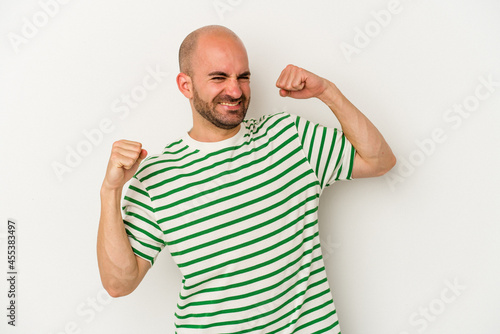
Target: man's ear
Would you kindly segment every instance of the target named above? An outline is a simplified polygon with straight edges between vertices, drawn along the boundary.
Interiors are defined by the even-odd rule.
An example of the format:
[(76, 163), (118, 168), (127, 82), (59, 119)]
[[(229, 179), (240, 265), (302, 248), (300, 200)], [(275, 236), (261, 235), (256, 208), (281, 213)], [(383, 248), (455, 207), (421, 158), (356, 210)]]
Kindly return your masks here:
[(191, 99), (193, 96), (192, 81), (191, 77), (186, 74), (181, 72), (182, 73), (179, 73), (176, 79), (177, 84), (180, 91), (186, 98)]

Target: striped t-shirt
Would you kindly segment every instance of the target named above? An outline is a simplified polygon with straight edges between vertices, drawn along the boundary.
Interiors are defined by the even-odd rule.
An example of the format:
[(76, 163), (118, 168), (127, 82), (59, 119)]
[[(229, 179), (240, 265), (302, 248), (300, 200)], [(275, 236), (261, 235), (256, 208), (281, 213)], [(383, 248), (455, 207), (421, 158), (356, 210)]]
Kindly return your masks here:
[(243, 121), (237, 135), (219, 142), (205, 143), (194, 141), (188, 134), (167, 146), (161, 154), (145, 160), (132, 180), (124, 200), (124, 222), (134, 253), (152, 263), (166, 245), (183, 277), (175, 318), (176, 333), (340, 333), (338, 319), (327, 280), (318, 233), (318, 211), (319, 197), (325, 187), (337, 180), (350, 180), (355, 150), (341, 131), (314, 124), (300, 117), (284, 113)]

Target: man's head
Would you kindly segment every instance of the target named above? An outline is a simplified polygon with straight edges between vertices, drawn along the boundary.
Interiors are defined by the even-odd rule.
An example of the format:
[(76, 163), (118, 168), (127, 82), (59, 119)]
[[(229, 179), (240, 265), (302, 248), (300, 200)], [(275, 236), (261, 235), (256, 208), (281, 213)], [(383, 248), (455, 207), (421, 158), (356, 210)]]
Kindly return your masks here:
[(250, 74), (246, 50), (242, 42), (234, 32), (222, 26), (207, 26), (196, 30), (189, 34), (182, 43), (179, 52), (179, 64), (181, 73), (177, 76), (177, 82), (180, 90), (190, 100), (194, 113), (194, 122), (199, 115), (205, 120), (220, 129), (232, 129), (239, 125), (244, 118), (246, 114), (250, 100)]

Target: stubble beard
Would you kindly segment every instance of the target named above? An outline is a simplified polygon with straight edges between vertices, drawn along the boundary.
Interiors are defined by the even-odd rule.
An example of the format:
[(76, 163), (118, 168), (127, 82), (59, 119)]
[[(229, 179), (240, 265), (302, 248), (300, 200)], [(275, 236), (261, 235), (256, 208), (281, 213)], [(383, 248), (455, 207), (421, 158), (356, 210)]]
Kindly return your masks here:
[[(247, 99), (245, 95), (242, 94), (240, 98), (235, 99), (227, 95), (219, 95), (213, 99), (212, 103), (207, 102), (200, 98), (195, 88), (193, 86), (193, 104), (196, 111), (204, 118), (219, 128), (229, 130), (238, 126), (244, 119), (246, 115), (250, 100), (250, 98)], [(240, 107), (238, 110), (230, 111), (231, 114), (237, 114), (238, 117), (234, 120), (227, 117), (216, 110), (216, 108), (220, 102), (234, 103), (240, 100)]]

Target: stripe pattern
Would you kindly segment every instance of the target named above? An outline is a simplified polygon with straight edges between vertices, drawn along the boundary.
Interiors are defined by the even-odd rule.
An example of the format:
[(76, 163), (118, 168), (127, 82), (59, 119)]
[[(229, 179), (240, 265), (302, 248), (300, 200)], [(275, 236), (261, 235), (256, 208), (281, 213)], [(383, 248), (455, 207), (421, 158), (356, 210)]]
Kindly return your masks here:
[(323, 189), (337, 180), (350, 180), (355, 150), (341, 131), (314, 124), (300, 117), (283, 113), (243, 121), (240, 139), (229, 146), (210, 151), (198, 148), (182, 138), (168, 145), (161, 154), (145, 160), (131, 182), (123, 202), (124, 222), (132, 248), (135, 254), (153, 263), (161, 250), (166, 246), (184, 277), (178, 300), (175, 325), (177, 333), (340, 333), (336, 312), (327, 280), (321, 251), (318, 227), (318, 211), (319, 197)]

